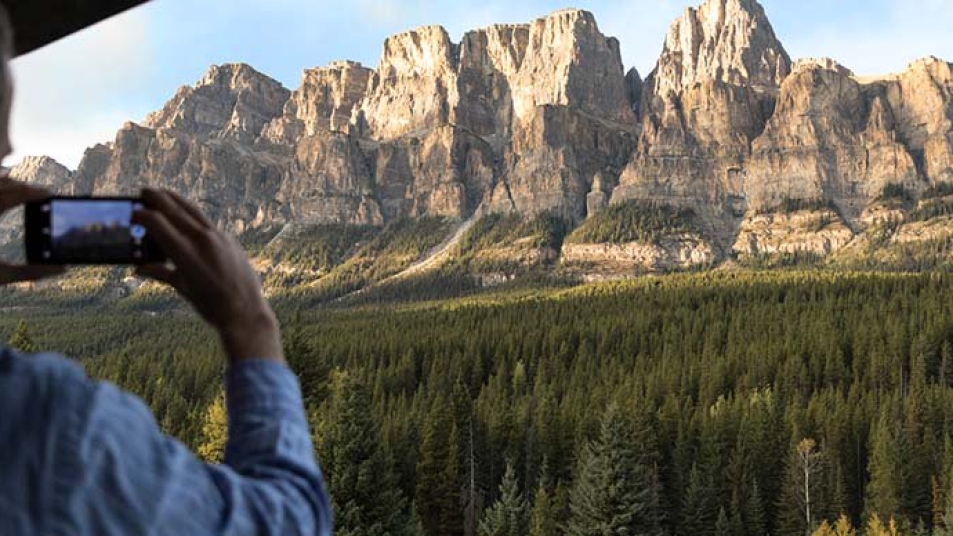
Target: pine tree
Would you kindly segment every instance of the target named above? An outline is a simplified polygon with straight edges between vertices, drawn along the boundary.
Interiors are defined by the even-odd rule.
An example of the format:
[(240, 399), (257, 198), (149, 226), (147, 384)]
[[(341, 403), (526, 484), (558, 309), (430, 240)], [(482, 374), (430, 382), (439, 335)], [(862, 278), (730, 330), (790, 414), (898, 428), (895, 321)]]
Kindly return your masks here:
[(484, 514), (479, 525), (479, 535), (484, 536), (523, 536), (528, 532), (529, 521), (526, 501), (520, 492), (513, 464), (508, 462), (506, 468), (503, 480), (500, 486), (500, 498)]
[(742, 513), (744, 509), (742, 505), (741, 491), (736, 487), (732, 493), (732, 497), (730, 503), (730, 508), (726, 512), (728, 527), (728, 534), (741, 535), (747, 534), (748, 530), (745, 525), (745, 521)]
[(223, 459), (228, 436), (227, 414), (225, 404), (224, 392), (220, 392), (207, 407), (202, 424), (202, 433), (203, 441), (196, 449), (197, 455), (209, 463), (220, 463)]
[(829, 473), (831, 481), (827, 487), (827, 494), (826, 504), (822, 504), (824, 514), (830, 519), (836, 519), (848, 512), (848, 495), (844, 481), (844, 472), (840, 462), (836, 461), (833, 465), (833, 469)]
[(343, 535), (397, 535), (407, 530), (409, 523), (406, 500), (396, 485), (391, 461), (383, 450), (379, 426), (372, 419), (370, 394), (363, 381), (346, 373), (337, 373), (333, 379), (333, 388), (329, 419), (324, 426), (318, 447), (335, 513), (335, 533)]
[[(423, 425), (420, 451), (416, 471), (415, 503), (422, 524), (428, 534), (434, 536), (455, 535), (463, 532), (462, 509), (459, 504), (460, 490), (457, 468), (459, 461), (459, 446), (451, 444), (459, 439), (447, 401), (439, 396), (433, 403)], [(460, 522), (455, 524), (455, 518), (460, 518)]]
[(480, 439), (480, 432), (473, 411), (472, 400), (468, 391), (462, 380), (458, 378), (455, 383), (451, 395), (454, 411), (454, 423), (462, 434), (461, 440), (462, 456), (460, 460), (462, 467), (463, 480), (464, 530), (465, 536), (472, 536), (477, 533), (480, 514), (483, 510), (483, 490), (480, 483), (481, 479), (481, 471), (482, 447)]
[(888, 523), (885, 525), (877, 513), (873, 513), (868, 520), (867, 529), (864, 536), (898, 536), (899, 533), (895, 519), (891, 517)]
[(788, 459), (779, 507), (779, 533), (789, 535), (811, 534), (818, 520), (818, 501), (821, 489), (821, 473), (823, 466), (823, 456), (813, 439), (805, 438), (798, 442)]
[(878, 514), (874, 513), (869, 517), (866, 528), (865, 536), (886, 536), (888, 533), (886, 528)]
[(856, 532), (849, 518), (845, 515), (841, 515), (835, 525), (833, 533), (834, 536), (856, 536)]
[(29, 354), (35, 353), (39, 351), (39, 347), (34, 341), (29, 332), (27, 324), (25, 320), (20, 320), (8, 344), (12, 348), (24, 353)]
[(329, 418), (322, 430), (323, 434), (318, 445), (319, 455), (323, 464), (334, 510), (335, 534), (358, 535), (393, 535), (406, 533), (411, 523), (406, 499), (396, 484), (392, 462), (382, 445), (380, 427), (372, 417), (370, 392), (364, 381), (345, 372), (338, 372), (333, 375)]
[(445, 500), (444, 507), (441, 513), (441, 534), (452, 535), (463, 534), (465, 527), (465, 513), (463, 508), (461, 507), (464, 487), (462, 481), (461, 467), (460, 463), (463, 458), (463, 452), (461, 432), (456, 423), (452, 422), (448, 439), (448, 453), (443, 472), (443, 479), (448, 489), (448, 494)]
[(716, 522), (715, 529), (715, 536), (730, 536), (732, 532), (729, 521), (728, 516), (724, 507), (720, 507), (719, 514)]
[(876, 519), (881, 520), (892, 517), (901, 504), (903, 479), (902, 467), (905, 462), (901, 457), (898, 443), (894, 431), (895, 424), (884, 411), (871, 434), (871, 440), (869, 465), (870, 480), (866, 488), (866, 495), (865, 506), (870, 518), (874, 520), (873, 514), (877, 514)]
[(313, 355), (303, 330), (305, 326), (300, 310), (296, 310), (288, 321), (282, 325), (282, 334), (283, 352), (289, 366), (296, 373), (306, 404), (325, 398), (329, 394), (327, 390), (329, 385), (333, 385), (333, 380), (329, 381), (330, 371), (323, 360), (313, 359)]
[(557, 513), (553, 497), (550, 490), (552, 485), (548, 469), (548, 463), (545, 458), (542, 464), (541, 474), (533, 502), (530, 527), (530, 536), (557, 536)]
[(564, 528), (568, 525), (571, 514), (570, 504), (572, 491), (570, 485), (561, 480), (556, 486), (555, 492), (553, 495), (553, 508), (555, 513), (556, 525), (558, 534), (565, 534)]
[(574, 536), (583, 536), (599, 534), (658, 534), (661, 529), (660, 514), (657, 509), (659, 492), (652, 452), (645, 448), (652, 443), (644, 423), (636, 424), (623, 413), (616, 403), (610, 404), (603, 417), (599, 437), (585, 446), (580, 458), (570, 500), (571, 516), (565, 533)]
[(816, 530), (812, 534), (812, 536), (834, 536), (834, 528), (829, 524), (827, 520), (823, 520)]
[(751, 495), (749, 496), (743, 516), (748, 529), (748, 533), (754, 536), (764, 536), (767, 532), (767, 521), (764, 509), (762, 496), (757, 481), (753, 479), (751, 487)]
[(683, 497), (679, 532), (683, 534), (709, 534), (714, 521), (711, 517), (709, 505), (710, 497), (710, 489), (696, 464), (692, 464), (688, 486)]
[(827, 520), (823, 520), (820, 526), (814, 532), (812, 536), (856, 536), (856, 532), (853, 527), (850, 521), (847, 517), (842, 515), (833, 526)]

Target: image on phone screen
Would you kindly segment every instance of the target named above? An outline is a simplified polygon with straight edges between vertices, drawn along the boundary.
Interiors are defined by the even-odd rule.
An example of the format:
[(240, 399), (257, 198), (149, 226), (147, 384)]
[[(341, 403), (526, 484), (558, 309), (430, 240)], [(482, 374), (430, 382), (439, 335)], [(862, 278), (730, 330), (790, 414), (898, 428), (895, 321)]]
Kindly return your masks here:
[(161, 256), (143, 227), (132, 222), (133, 212), (143, 206), (138, 199), (126, 198), (54, 198), (34, 204), (27, 211), (27, 245), (28, 259), (32, 262), (57, 263), (96, 264), (139, 263), (160, 261)]

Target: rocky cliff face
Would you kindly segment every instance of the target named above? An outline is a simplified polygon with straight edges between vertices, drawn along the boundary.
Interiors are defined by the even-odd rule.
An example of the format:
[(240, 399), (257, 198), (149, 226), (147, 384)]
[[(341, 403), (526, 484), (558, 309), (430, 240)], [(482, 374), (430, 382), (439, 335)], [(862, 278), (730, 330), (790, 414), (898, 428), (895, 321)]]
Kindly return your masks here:
[(27, 156), (11, 169), (9, 174), (11, 178), (60, 191), (67, 195), (76, 193), (72, 179), (74, 174), (69, 169), (47, 156)]
[(531, 214), (553, 209), (581, 220), (595, 174), (608, 167), (623, 165), (634, 142), (635, 117), (632, 110), (633, 77), (625, 78), (617, 40), (602, 35), (591, 13), (567, 9), (525, 25), (500, 25), (467, 33), (460, 44), (452, 42), (443, 27), (425, 27), (388, 38), (376, 71), (347, 60), (305, 72), (300, 87), (292, 92), (245, 64), (214, 66), (195, 86), (182, 88), (162, 109), (150, 115), (142, 124), (126, 123), (112, 143), (91, 148), (75, 173), (76, 191), (104, 193), (132, 192), (144, 185), (171, 186), (199, 202), (222, 225), (236, 232), (259, 226), (290, 222), (376, 224), (403, 218), (436, 214), (464, 220), (480, 210), (513, 211)]
[(697, 9), (689, 9), (674, 23), (666, 37), (663, 51), (656, 68), (648, 77), (641, 95), (642, 133), (638, 150), (624, 171), (616, 198), (662, 197), (722, 209), (734, 198), (744, 198), (741, 170), (751, 142), (761, 133), (774, 105), (779, 86), (790, 71), (790, 59), (776, 36), (763, 10), (757, 2), (746, 0), (709, 0)]
[[(66, 195), (78, 194), (83, 192), (75, 190), (74, 175), (68, 168), (45, 156), (36, 157), (28, 156), (23, 159), (9, 171), (10, 177), (61, 192)], [(18, 209), (0, 216), (0, 245), (6, 243), (19, 236), (22, 230), (22, 211)]]
[(905, 147), (899, 143), (892, 111), (880, 94), (879, 88), (865, 88), (850, 71), (831, 60), (800, 61), (782, 86), (777, 106), (762, 135), (754, 143), (746, 172), (745, 189), (753, 208), (773, 207), (785, 199), (831, 199), (851, 217), (856, 218), (867, 203), (878, 196), (888, 184), (900, 184), (914, 189), (918, 188), (918, 175), (912, 158)]
[(338, 132), (349, 132), (355, 108), (364, 96), (375, 72), (356, 62), (341, 61), (332, 63), (326, 67), (306, 70), (299, 88), (291, 93), (290, 97), (286, 101), (280, 118), (275, 119), (268, 123), (262, 132), (262, 137), (277, 145), (290, 145), (303, 136), (312, 136), (329, 131)]
[[(467, 32), (457, 44), (441, 26), (424, 27), (387, 38), (375, 70), (347, 60), (306, 71), (294, 92), (244, 64), (215, 66), (193, 86), (181, 88), (170, 101), (141, 124), (126, 123), (112, 142), (92, 147), (74, 173), (47, 160), (26, 160), (19, 171), (24, 177), (68, 193), (129, 193), (146, 184), (173, 187), (199, 202), (222, 226), (237, 232), (264, 226), (319, 223), (382, 224), (404, 218), (437, 215), (463, 220), (494, 212), (517, 212), (528, 217), (553, 212), (576, 224), (612, 204), (634, 199), (691, 208), (702, 223), (690, 240), (675, 235), (653, 245), (577, 245), (565, 253), (572, 263), (629, 261), (628, 266), (672, 268), (711, 263), (720, 256), (747, 256), (804, 251), (823, 256), (840, 249), (870, 226), (870, 208), (887, 187), (900, 187), (915, 199), (938, 185), (953, 183), (953, 67), (935, 57), (916, 62), (900, 74), (864, 79), (830, 59), (791, 60), (756, 0), (706, 0), (677, 19), (666, 36), (657, 66), (645, 79), (634, 69), (624, 72), (617, 39), (602, 34), (591, 12), (564, 9), (527, 24), (499, 25)], [(778, 211), (793, 201), (803, 202), (795, 215)]]

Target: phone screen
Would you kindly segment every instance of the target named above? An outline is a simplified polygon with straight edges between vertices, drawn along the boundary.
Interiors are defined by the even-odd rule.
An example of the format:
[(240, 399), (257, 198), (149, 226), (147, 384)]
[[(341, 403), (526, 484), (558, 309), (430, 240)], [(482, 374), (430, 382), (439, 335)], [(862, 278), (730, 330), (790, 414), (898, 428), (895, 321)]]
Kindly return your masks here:
[(134, 198), (62, 198), (58, 197), (28, 205), (26, 213), (27, 254), (29, 262), (73, 264), (133, 264), (162, 261), (161, 255), (143, 227), (132, 223), (133, 212), (142, 207), (141, 201)]

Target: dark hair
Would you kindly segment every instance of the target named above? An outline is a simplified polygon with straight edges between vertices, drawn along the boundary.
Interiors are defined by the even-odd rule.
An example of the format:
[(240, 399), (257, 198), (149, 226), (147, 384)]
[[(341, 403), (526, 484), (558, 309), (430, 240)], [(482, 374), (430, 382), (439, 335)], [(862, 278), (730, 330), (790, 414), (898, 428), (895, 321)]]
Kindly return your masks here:
[(11, 58), (16, 54), (15, 48), (13, 27), (7, 10), (3, 3), (0, 3), (0, 53)]

